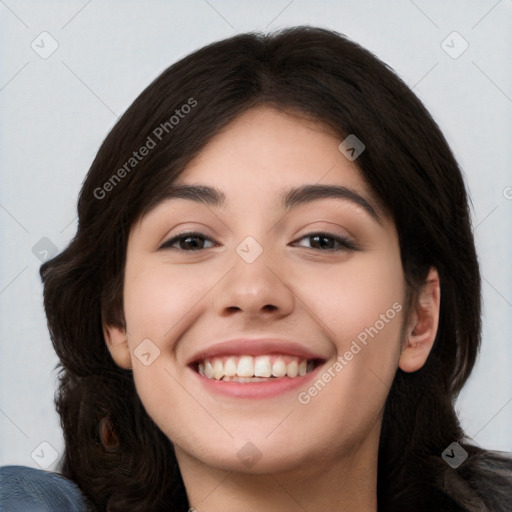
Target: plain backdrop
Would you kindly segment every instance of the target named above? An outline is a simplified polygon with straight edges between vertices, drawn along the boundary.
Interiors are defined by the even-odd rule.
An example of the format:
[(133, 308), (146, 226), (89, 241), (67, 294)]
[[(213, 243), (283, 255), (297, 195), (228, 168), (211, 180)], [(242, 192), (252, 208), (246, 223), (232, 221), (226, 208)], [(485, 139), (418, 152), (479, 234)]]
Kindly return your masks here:
[(220, 0), (160, 1), (30, 1), (0, 0), (0, 123), (0, 216), (1, 238), (0, 298), (0, 398), (1, 464), (17, 464), (54, 469), (63, 450), (63, 437), (53, 400), (57, 382), (57, 359), (50, 342), (41, 300), (42, 289), (38, 272), (41, 260), (64, 248), (76, 231), (76, 196), (100, 144), (118, 118), (145, 87), (169, 65), (205, 44), (245, 31), (267, 31), (294, 25), (318, 25), (346, 34), (392, 67), (423, 101), (444, 132), (462, 168), (472, 200), (476, 242), (483, 276), (483, 345), (476, 368), (456, 403), (463, 427), (477, 445), (512, 452), (512, 262), (512, 152), (510, 141), (512, 130), (512, 0), (448, 1), (402, 0), (390, 1)]

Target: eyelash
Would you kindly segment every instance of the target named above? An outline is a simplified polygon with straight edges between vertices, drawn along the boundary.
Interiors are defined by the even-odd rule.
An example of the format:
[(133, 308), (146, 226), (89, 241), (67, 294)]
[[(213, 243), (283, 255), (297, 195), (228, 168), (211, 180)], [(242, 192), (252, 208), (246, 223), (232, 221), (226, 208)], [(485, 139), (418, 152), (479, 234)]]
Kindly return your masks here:
[[(322, 252), (332, 252), (337, 253), (347, 251), (355, 251), (359, 250), (359, 246), (347, 238), (341, 237), (325, 232), (313, 232), (305, 235), (297, 240), (301, 240), (305, 238), (311, 238), (318, 236), (331, 239), (337, 242), (342, 248), (335, 249), (331, 248), (326, 250), (311, 248), (310, 249)], [(175, 247), (171, 247), (178, 242), (187, 238), (201, 238), (215, 243), (212, 239), (199, 232), (185, 232), (179, 234), (163, 243), (159, 249), (170, 249), (185, 253), (186, 252), (197, 252), (205, 249), (188, 250)]]

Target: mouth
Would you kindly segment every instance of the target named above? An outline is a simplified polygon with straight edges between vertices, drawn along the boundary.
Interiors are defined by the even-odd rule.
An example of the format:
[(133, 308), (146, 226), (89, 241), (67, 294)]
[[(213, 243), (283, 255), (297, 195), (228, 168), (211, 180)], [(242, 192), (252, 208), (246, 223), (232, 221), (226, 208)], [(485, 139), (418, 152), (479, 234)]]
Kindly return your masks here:
[(328, 360), (324, 356), (308, 348), (306, 344), (293, 341), (275, 338), (239, 338), (213, 344), (200, 350), (188, 360), (187, 366), (197, 378), (199, 384), (206, 393), (237, 399), (258, 399), (278, 397), (292, 392), (309, 384), (321, 370), (320, 366)]
[(280, 379), (298, 379), (307, 375), (322, 363), (322, 359), (308, 359), (303, 357), (281, 354), (273, 354), (252, 356), (252, 355), (229, 355), (205, 358), (190, 364), (191, 368), (206, 379), (226, 382), (247, 383), (265, 382)]

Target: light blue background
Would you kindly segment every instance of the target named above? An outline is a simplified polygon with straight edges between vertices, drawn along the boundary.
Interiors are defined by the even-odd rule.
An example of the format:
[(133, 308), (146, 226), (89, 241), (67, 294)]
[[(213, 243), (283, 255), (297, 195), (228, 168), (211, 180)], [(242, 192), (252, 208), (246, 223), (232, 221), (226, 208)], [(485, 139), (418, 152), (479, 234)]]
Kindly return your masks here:
[[(473, 203), (477, 245), (483, 277), (484, 323), (482, 355), (457, 404), (463, 426), (478, 445), (512, 452), (512, 198), (512, 153), (510, 142), (512, 131), (512, 1), (330, 1), (278, 0), (254, 2), (225, 0), (157, 1), (0, 1), (1, 58), (0, 63), (1, 153), (0, 217), (2, 253), (0, 275), (0, 428), (2, 442), (0, 464), (47, 465), (49, 470), (55, 467), (50, 446), (61, 456), (64, 443), (53, 401), (57, 358), (51, 346), (42, 307), (38, 260), (31, 248), (45, 236), (61, 251), (76, 231), (76, 194), (102, 140), (125, 109), (146, 86), (169, 65), (203, 45), (245, 31), (274, 29), (299, 24), (319, 25), (347, 34), (394, 68), (425, 104), (442, 128), (464, 171)], [(44, 30), (58, 42), (57, 50), (44, 60), (30, 46)], [(440, 45), (455, 30), (470, 46), (455, 60)], [(459, 36), (450, 36), (444, 46), (452, 53), (463, 47)]]

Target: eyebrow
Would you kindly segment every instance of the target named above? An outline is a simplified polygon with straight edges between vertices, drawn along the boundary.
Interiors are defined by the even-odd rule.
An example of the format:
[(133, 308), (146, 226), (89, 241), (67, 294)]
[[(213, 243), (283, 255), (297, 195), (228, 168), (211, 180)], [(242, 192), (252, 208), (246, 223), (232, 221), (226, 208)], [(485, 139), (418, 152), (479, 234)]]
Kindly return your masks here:
[[(353, 190), (344, 186), (330, 185), (311, 184), (293, 188), (284, 189), (281, 194), (281, 201), (285, 210), (289, 211), (302, 204), (325, 198), (337, 198), (352, 202), (366, 211), (377, 223), (382, 224), (382, 220), (374, 206), (365, 198)], [(204, 205), (221, 208), (226, 208), (228, 204), (227, 198), (223, 192), (217, 188), (204, 185), (175, 185), (166, 195), (166, 199), (171, 199), (176, 198), (189, 200), (205, 204)]]

